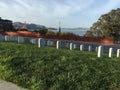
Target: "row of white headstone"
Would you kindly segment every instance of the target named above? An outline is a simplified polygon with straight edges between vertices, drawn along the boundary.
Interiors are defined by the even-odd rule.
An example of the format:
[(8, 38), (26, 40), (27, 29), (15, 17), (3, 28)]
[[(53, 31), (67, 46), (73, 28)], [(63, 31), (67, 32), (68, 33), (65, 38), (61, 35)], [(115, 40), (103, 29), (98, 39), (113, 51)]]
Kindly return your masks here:
[[(20, 43), (25, 43), (26, 37), (16, 36), (18, 37), (6, 35), (5, 36), (1, 34), (0, 35), (0, 41), (14, 41)], [(30, 41), (28, 42), (31, 42), (33, 44), (38, 44), (38, 38), (31, 38), (29, 39)]]
[[(104, 50), (103, 46), (98, 46), (96, 52), (97, 50), (97, 57), (101, 58), (101, 56), (102, 58), (104, 54)], [(39, 48), (43, 48), (45, 46), (44, 43), (44, 39), (40, 38), (39, 40), (38, 38), (38, 46)], [(109, 53), (108, 57), (111, 58), (113, 57), (114, 53), (113, 52), (113, 48), (109, 48)], [(62, 46), (61, 47), (62, 43), (61, 45), (62, 42), (61, 41), (57, 41), (56, 46), (57, 49), (60, 49)], [(70, 50), (72, 50), (74, 49), (74, 44), (72, 43), (70, 43), (70, 48), (69, 46)], [(117, 58), (119, 58), (120, 56), (120, 49), (117, 49)], [(80, 46), (80, 50), (83, 51), (84, 51), (84, 45), (82, 43)], [(90, 45), (89, 44), (88, 51), (92, 51), (92, 46)]]
[[(99, 46), (98, 49), (98, 57), (103, 57), (104, 51), (103, 46)], [(108, 57), (111, 58), (112, 58), (114, 54), (113, 50), (115, 50), (113, 48), (109, 48), (109, 53)], [(116, 55), (118, 59), (120, 56), (120, 49), (117, 49), (117, 55)]]
[[(24, 43), (25, 39), (25, 37), (17, 36), (19, 37), (14, 37), (6, 35), (4, 37), (5, 42), (6, 41), (17, 41), (19, 43)], [(36, 44), (38, 43), (38, 47), (41, 48), (43, 48), (45, 45), (45, 40), (42, 38), (37, 39), (39, 38), (31, 38), (30, 41), (31, 43)], [(97, 57), (101, 58), (101, 56), (102, 58), (104, 54), (104, 50), (103, 46), (98, 46), (96, 49), (97, 53)], [(113, 52), (113, 48), (109, 48), (109, 53), (108, 57), (111, 58), (113, 57), (114, 53)], [(62, 46), (62, 42), (61, 41), (57, 41), (56, 46), (57, 49), (60, 49)], [(76, 47), (74, 46), (75, 44), (71, 42), (69, 46), (70, 50), (72, 50)], [(120, 49), (117, 49), (117, 56), (119, 59), (120, 55)], [(84, 51), (84, 46), (82, 43), (80, 46), (80, 50), (83, 51)], [(92, 46), (90, 45), (89, 44), (88, 51), (92, 51)], [(3, 41), (3, 35), (0, 34), (0, 41)], [(49, 43), (49, 40), (48, 41)]]

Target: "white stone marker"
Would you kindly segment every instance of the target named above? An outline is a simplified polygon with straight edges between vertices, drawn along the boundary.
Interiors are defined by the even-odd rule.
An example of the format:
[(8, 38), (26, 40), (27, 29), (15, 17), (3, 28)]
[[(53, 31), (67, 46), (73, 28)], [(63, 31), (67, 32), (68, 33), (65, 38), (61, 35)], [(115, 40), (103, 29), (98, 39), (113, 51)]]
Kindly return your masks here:
[(70, 50), (73, 50), (73, 43), (70, 43)]
[(54, 44), (53, 40), (52, 42), (51, 40), (51, 46), (55, 45)]
[(44, 46), (44, 39), (40, 38), (38, 40), (38, 46), (39, 48), (43, 48)]
[(90, 51), (92, 51), (92, 46), (90, 44), (88, 47), (88, 51), (92, 52)]
[(68, 43), (66, 43), (66, 48), (69, 48), (70, 46), (70, 44)]
[(102, 57), (104, 52), (103, 51), (103, 46), (99, 46), (98, 49), (98, 57), (101, 58)]
[(47, 40), (47, 46), (50, 46), (51, 43), (50, 40)]
[(77, 47), (75, 43), (73, 46), (73, 49), (76, 49)]
[(117, 58), (119, 58), (120, 56), (120, 49), (117, 49)]
[(18, 36), (18, 43), (23, 43), (24, 41), (24, 37), (22, 37)]
[(84, 49), (84, 45), (82, 43), (80, 46), (80, 50), (83, 51)]
[(113, 56), (113, 48), (109, 48), (109, 58), (112, 58)]
[(47, 46), (53, 46), (54, 44), (55, 43), (51, 40), (47, 40)]
[(35, 42), (33, 43), (38, 44), (38, 38), (35, 38), (34, 42), (35, 40)]
[(33, 45), (34, 43), (34, 38), (31, 38), (30, 41)]
[(95, 47), (95, 52), (98, 52), (98, 47)]
[(9, 36), (7, 35), (5, 35), (5, 41), (9, 41)]
[(37, 44), (37, 41), (36, 43), (37, 39), (35, 38), (31, 38), (30, 42), (33, 44)]
[(59, 41), (57, 41), (56, 46), (57, 49), (60, 49), (61, 47), (61, 42)]

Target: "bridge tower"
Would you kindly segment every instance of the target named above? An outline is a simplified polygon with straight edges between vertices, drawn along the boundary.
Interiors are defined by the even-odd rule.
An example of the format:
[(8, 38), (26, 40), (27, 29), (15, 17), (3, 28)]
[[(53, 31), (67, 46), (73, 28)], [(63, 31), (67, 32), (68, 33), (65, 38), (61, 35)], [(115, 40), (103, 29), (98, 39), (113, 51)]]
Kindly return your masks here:
[(25, 21), (22, 26), (21, 29), (27, 29), (27, 26), (26, 21)]

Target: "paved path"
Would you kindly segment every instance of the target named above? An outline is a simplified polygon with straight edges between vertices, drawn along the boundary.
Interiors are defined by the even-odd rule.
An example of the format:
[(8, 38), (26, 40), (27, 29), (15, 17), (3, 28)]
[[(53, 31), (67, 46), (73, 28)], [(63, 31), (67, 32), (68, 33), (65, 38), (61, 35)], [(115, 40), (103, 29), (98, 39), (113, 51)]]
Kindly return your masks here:
[(0, 90), (26, 90), (28, 89), (24, 89), (12, 83), (1, 80), (0, 81)]

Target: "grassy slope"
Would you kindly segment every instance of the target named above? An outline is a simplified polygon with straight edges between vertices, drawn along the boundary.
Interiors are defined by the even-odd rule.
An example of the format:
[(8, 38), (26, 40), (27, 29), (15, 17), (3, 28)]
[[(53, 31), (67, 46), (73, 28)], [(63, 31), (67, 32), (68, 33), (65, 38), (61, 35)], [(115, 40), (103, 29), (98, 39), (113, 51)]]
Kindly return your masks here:
[(2, 42), (4, 43), (0, 43), (0, 78), (4, 79), (5, 80), (13, 82), (21, 86), (26, 87), (32, 90), (83, 90), (110, 90), (114, 89), (115, 90), (119, 90), (120, 88), (120, 70), (119, 65), (120, 67), (120, 60), (117, 58), (108, 59), (106, 55), (105, 57), (100, 59), (96, 57), (98, 55), (94, 52), (80, 51), (75, 50), (73, 51), (63, 49), (57, 50), (55, 48), (51, 47), (46, 47), (42, 49), (39, 49), (36, 45), (26, 44), (20, 44), (8, 42)]

